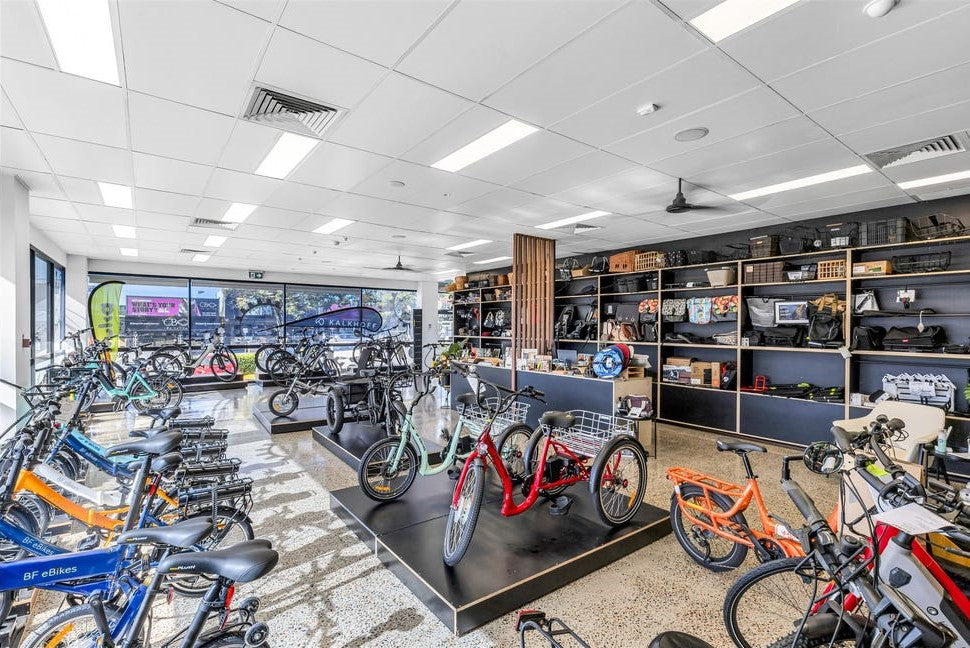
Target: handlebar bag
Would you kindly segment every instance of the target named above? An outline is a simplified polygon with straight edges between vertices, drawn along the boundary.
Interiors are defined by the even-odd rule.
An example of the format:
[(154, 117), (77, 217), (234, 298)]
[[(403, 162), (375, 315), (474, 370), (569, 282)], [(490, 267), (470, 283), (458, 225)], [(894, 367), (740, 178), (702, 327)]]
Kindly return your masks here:
[(886, 334), (886, 328), (879, 326), (855, 326), (852, 331), (851, 350), (883, 350), (883, 340)]
[(709, 297), (701, 297), (697, 298), (690, 298), (687, 300), (688, 318), (689, 322), (702, 325), (711, 323), (712, 313), (712, 299)]
[(638, 304), (634, 303), (618, 303), (616, 310), (616, 320), (621, 323), (633, 324), (638, 323), (640, 317)]
[(802, 346), (804, 332), (804, 328), (800, 326), (773, 326), (767, 328), (764, 333), (765, 343), (768, 346), (797, 347)]

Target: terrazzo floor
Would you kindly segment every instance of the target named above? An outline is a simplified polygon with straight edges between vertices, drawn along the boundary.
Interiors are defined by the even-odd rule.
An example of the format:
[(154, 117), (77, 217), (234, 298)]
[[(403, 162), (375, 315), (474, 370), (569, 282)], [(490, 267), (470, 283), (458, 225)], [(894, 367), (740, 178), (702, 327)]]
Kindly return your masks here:
[[(230, 428), (230, 455), (243, 459), (242, 475), (255, 479), (253, 518), (257, 537), (269, 538), (282, 557), (277, 568), (264, 580), (240, 587), (236, 597), (257, 594), (262, 604), (258, 617), (271, 627), (270, 644), (275, 647), (510, 647), (519, 645), (511, 613), (461, 637), (456, 637), (349, 531), (330, 509), (329, 491), (356, 484), (356, 473), (314, 441), (308, 431), (269, 436), (249, 416), (253, 404), (263, 393), (251, 385), (248, 389), (188, 395), (182, 406), (185, 416), (214, 415), (218, 427)], [(740, 573), (755, 564), (751, 556), (739, 572), (715, 574), (690, 561), (671, 534), (613, 564), (528, 605), (563, 619), (594, 648), (646, 646), (654, 635), (665, 630), (689, 631), (719, 648), (731, 646), (720, 619), (723, 595)], [(713, 434), (671, 425), (658, 425), (658, 457), (650, 460), (646, 501), (668, 510), (672, 485), (664, 478), (667, 467), (681, 464), (734, 481), (743, 481), (743, 471), (735, 454), (715, 452)], [(770, 446), (768, 454), (751, 456), (765, 499), (772, 511), (795, 523), (801, 519), (778, 484), (782, 457), (793, 450)], [(171, 605), (156, 603), (151, 645), (159, 645), (194, 612), (194, 602), (177, 600)], [(130, 429), (148, 424), (127, 414), (104, 414), (93, 416), (92, 432), (103, 444), (125, 440)], [(797, 463), (793, 473), (825, 512), (837, 499), (837, 482), (810, 473)], [(424, 400), (416, 417), (418, 429), (432, 438), (448, 422), (449, 413), (432, 400)], [(62, 605), (50, 594), (38, 600), (38, 621)], [(818, 438), (824, 439), (828, 432), (819, 429)], [(753, 523), (757, 516), (750, 510), (748, 520)]]

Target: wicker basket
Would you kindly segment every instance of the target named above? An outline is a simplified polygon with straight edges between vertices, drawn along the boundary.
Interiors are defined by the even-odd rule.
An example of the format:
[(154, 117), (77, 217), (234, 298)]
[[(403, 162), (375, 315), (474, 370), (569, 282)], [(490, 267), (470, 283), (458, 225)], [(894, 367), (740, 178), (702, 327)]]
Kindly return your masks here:
[(634, 266), (635, 258), (638, 253), (636, 250), (632, 250), (615, 254), (609, 257), (609, 272), (614, 273), (634, 271)]
[(823, 260), (818, 262), (817, 267), (817, 279), (841, 279), (846, 277), (847, 268), (845, 259), (835, 259), (833, 260)]
[(468, 284), (468, 278), (467, 274), (462, 276), (456, 276), (454, 282), (457, 290), (463, 290), (467, 288)]
[(665, 254), (662, 252), (650, 251), (636, 253), (634, 263), (634, 267), (635, 271), (645, 271), (658, 269), (664, 267)]
[(571, 278), (577, 278), (590, 276), (590, 265), (587, 265), (571, 269)]

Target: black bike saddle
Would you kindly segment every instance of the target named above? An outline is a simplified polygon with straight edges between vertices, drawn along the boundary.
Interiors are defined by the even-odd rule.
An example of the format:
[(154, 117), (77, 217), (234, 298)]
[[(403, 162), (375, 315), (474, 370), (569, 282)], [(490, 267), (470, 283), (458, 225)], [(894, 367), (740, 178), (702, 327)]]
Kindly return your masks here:
[(106, 449), (105, 455), (109, 457), (120, 455), (161, 455), (173, 451), (180, 446), (182, 439), (181, 433), (177, 431), (171, 431), (144, 439), (115, 445)]
[(171, 555), (160, 561), (157, 568), (160, 573), (216, 575), (237, 582), (250, 582), (258, 579), (270, 572), (278, 564), (279, 554), (274, 550), (266, 547), (264, 543), (256, 541), (246, 541), (221, 550), (202, 552), (194, 552)]
[(648, 648), (712, 648), (714, 647), (702, 640), (691, 635), (674, 631), (668, 631), (659, 635), (650, 643)]
[(467, 392), (456, 397), (456, 401), (462, 405), (471, 406), (477, 406), (478, 400), (476, 394), (471, 392)]
[(575, 418), (571, 413), (556, 411), (547, 411), (540, 416), (540, 424), (556, 428), (567, 429), (573, 426), (575, 422)]
[(756, 444), (737, 441), (731, 441), (724, 439), (718, 439), (716, 442), (716, 449), (721, 452), (730, 451), (738, 453), (755, 452), (759, 452), (763, 453), (768, 452), (764, 446)]
[(155, 527), (129, 530), (119, 535), (117, 541), (122, 544), (134, 544), (138, 545), (147, 544), (185, 548), (189, 548), (209, 536), (214, 528), (212, 519), (208, 517), (195, 517), (171, 525), (162, 527)]

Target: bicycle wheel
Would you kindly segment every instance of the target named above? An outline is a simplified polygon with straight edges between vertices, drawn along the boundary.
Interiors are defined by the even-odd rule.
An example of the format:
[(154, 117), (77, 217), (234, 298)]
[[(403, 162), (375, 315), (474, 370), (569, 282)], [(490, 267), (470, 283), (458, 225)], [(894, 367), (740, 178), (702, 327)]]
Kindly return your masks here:
[(188, 366), (191, 360), (189, 353), (186, 347), (175, 345), (164, 345), (155, 350), (152, 355), (165, 354), (173, 357), (180, 363), (182, 367)]
[(264, 373), (268, 373), (268, 366), (266, 362), (270, 355), (274, 352), (283, 348), (278, 344), (272, 343), (274, 344), (262, 344), (257, 350), (254, 355), (255, 364), (258, 370)]
[[(804, 558), (795, 557), (776, 560), (758, 566), (746, 573), (729, 589), (723, 606), (724, 622), (729, 635), (739, 648), (792, 648), (810, 648), (829, 645), (835, 634), (834, 646), (855, 646), (855, 639), (851, 630), (843, 624), (834, 632), (835, 622), (819, 637), (797, 636), (798, 628), (813, 598), (821, 594), (830, 579), (826, 573), (816, 570), (812, 561), (806, 563), (806, 568), (796, 571), (796, 567), (805, 562)], [(819, 614), (835, 614), (820, 610)]]
[(443, 559), (445, 564), (449, 566), (456, 566), (465, 554), (471, 542), (478, 519), (484, 497), (485, 481), (485, 469), (480, 461), (475, 460), (466, 472), (464, 481), (455, 486), (460, 489), (457, 506), (450, 507), (445, 533), (443, 548)]
[(646, 454), (641, 446), (635, 439), (623, 435), (614, 438), (601, 449), (594, 461), (590, 474), (590, 488), (596, 510), (602, 521), (611, 526), (618, 526), (624, 524), (634, 517), (642, 503), (647, 480), (647, 461)]
[(0, 619), (6, 621), (12, 607), (13, 598), (17, 594), (18, 590), (7, 590), (0, 593)]
[[(33, 515), (20, 502), (12, 502), (2, 516), (4, 521), (34, 536), (39, 535), (40, 530)], [(0, 562), (4, 563), (22, 559), (30, 555), (28, 550), (6, 539), (0, 539)]]
[[(242, 648), (248, 646), (245, 640), (245, 634), (237, 632), (230, 632), (204, 641), (204, 643), (199, 644), (199, 648), (233, 648), (237, 647)], [(258, 644), (258, 648), (270, 648), (269, 642), (263, 642)]]
[[(28, 512), (34, 517), (38, 531), (37, 535), (41, 535), (46, 532), (50, 522), (52, 510), (50, 506), (39, 497), (27, 491), (21, 491), (15, 494), (16, 501)], [(0, 615), (0, 619), (5, 618)]]
[(288, 389), (284, 389), (276, 392), (270, 397), (268, 405), (273, 414), (280, 417), (286, 417), (293, 413), (297, 408), (299, 404), (299, 396), (295, 391)]
[[(672, 529), (676, 538), (691, 559), (714, 572), (728, 571), (742, 564), (748, 552), (748, 547), (723, 537), (692, 523), (683, 513), (676, 492), (671, 497), (671, 507), (670, 512)], [(681, 497), (689, 508), (691, 517), (710, 524), (710, 519), (705, 513), (708, 506), (708, 501), (702, 488), (691, 484), (681, 484), (679, 488)], [(731, 509), (735, 503), (728, 496), (711, 492), (710, 497), (710, 511), (721, 514)], [(736, 528), (747, 528), (747, 522), (740, 512), (728, 519)]]
[(173, 375), (182, 375), (184, 372), (184, 366), (177, 357), (167, 353), (155, 352), (149, 358), (149, 365), (156, 374), (160, 374), (165, 373)]
[(339, 366), (335, 360), (331, 358), (328, 358), (322, 361), (322, 369), (329, 379), (334, 379), (339, 378), (341, 374)]
[(280, 349), (268, 356), (267, 361), (267, 370), (272, 380), (278, 383), (287, 383), (292, 379), (298, 368), (299, 363), (294, 355), (285, 350)]
[[(408, 490), (416, 478), (419, 466), (416, 454), (405, 437), (395, 437), (380, 440), (371, 446), (362, 456), (358, 470), (358, 480), (363, 493), (375, 501), (391, 501), (398, 498)], [(396, 469), (392, 469), (392, 462), (402, 442), (404, 449)]]
[(525, 459), (527, 446), (533, 434), (533, 430), (525, 424), (515, 424), (508, 427), (499, 437), (497, 444), (497, 450), (508, 473), (514, 483), (521, 482), (527, 475)]
[[(93, 608), (88, 604), (82, 604), (59, 612), (33, 630), (21, 643), (21, 648), (58, 648), (70, 646), (72, 648), (94, 648), (101, 645), (101, 636), (96, 624)], [(121, 610), (105, 604), (104, 611), (110, 627), (119, 621)]]
[(232, 350), (226, 347), (222, 347), (213, 352), (209, 362), (209, 366), (212, 373), (217, 379), (223, 382), (230, 382), (236, 379), (238, 372), (238, 360)]
[(342, 428), (344, 420), (344, 403), (342, 394), (332, 388), (327, 394), (326, 405), (326, 417), (329, 430), (331, 434), (338, 434)]
[[(539, 462), (543, 459), (539, 455), (541, 450), (544, 434), (544, 430), (540, 429), (534, 432), (527, 443), (524, 458), (524, 468), (525, 472), (524, 479), (532, 478), (537, 479), (541, 478)], [(540, 489), (540, 492), (548, 496), (556, 496), (564, 491), (569, 485), (563, 485), (549, 489)]]
[[(211, 508), (203, 508), (195, 512), (190, 513), (181, 519), (188, 519), (201, 517), (214, 520), (215, 528), (212, 534), (192, 549), (202, 551), (209, 551), (221, 548), (226, 548), (243, 541), (251, 540), (255, 537), (251, 520), (245, 512), (227, 505), (217, 506), (214, 515)], [(176, 577), (169, 577), (169, 581), (175, 591), (184, 596), (194, 598), (202, 596), (211, 584), (213, 579), (205, 575), (187, 575)]]
[(147, 394), (145, 386), (137, 385), (134, 392), (128, 395), (132, 406), (139, 412), (143, 412), (149, 409), (159, 409), (167, 407), (173, 397), (172, 393), (164, 380), (148, 379), (149, 386), (156, 393), (150, 397), (140, 398), (138, 397)]

